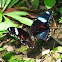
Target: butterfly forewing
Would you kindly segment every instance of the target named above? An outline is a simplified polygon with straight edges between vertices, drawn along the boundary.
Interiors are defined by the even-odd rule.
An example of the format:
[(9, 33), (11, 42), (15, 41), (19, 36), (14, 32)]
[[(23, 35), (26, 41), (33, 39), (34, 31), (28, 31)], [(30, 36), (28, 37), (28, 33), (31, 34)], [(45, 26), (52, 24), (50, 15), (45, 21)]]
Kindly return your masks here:
[(31, 35), (38, 37), (38, 39), (42, 39), (45, 40), (43, 39), (48, 40), (49, 35), (47, 38), (47, 34), (51, 33), (50, 32), (50, 27), (49, 29), (50, 25), (50, 19), (52, 18), (53, 12), (51, 11), (47, 11), (45, 12), (39, 16), (38, 16), (36, 20), (35, 18), (35, 20), (30, 28), (30, 31)]
[(18, 38), (21, 42), (22, 44), (27, 45), (31, 48), (34, 48), (35, 46), (35, 42), (31, 40), (29, 34), (20, 28), (12, 27), (10, 27), (7, 29), (9, 34), (11, 35), (11, 34)]

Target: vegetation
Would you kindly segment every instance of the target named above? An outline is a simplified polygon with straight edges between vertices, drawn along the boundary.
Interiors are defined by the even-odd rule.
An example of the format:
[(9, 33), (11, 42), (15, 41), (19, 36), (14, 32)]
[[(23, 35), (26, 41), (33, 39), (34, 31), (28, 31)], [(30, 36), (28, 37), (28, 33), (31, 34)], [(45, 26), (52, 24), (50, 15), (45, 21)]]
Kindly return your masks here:
[[(62, 51), (62, 44), (61, 40), (62, 42), (62, 36), (61, 38), (62, 34), (62, 0), (28, 0), (30, 1), (26, 0), (0, 0), (0, 54), (2, 59), (6, 62), (37, 62), (36, 60), (40, 59), (39, 62), (41, 59), (42, 55), (41, 51), (42, 53), (42, 46), (45, 50), (46, 48), (52, 49), (48, 54), (47, 54), (43, 55), (45, 56), (45, 59), (47, 62), (46, 58), (48, 59), (49, 56), (47, 55), (49, 54), (51, 57), (51, 61), (57, 61), (57, 60), (62, 58), (62, 53), (61, 55)], [(55, 40), (49, 40), (49, 42), (46, 42), (45, 44), (45, 42), (41, 40), (37, 40), (37, 47), (34, 49), (27, 48), (27, 46), (20, 45), (20, 43), (18, 39), (13, 36), (11, 36), (11, 37), (7, 35), (7, 28), (12, 27), (19, 27), (27, 29), (25, 27), (27, 26), (28, 28), (32, 25), (33, 21), (33, 19), (38, 18), (36, 17), (42, 13), (42, 12), (49, 11), (47, 10), (52, 10), (54, 14), (53, 15), (53, 20), (51, 28), (52, 29), (52, 33), (51, 37)], [(54, 57), (55, 52), (58, 52), (56, 53), (60, 54), (58, 58)], [(14, 50), (12, 51), (7, 50), (12, 48), (13, 46)], [(59, 40), (60, 42), (59, 46), (56, 46), (56, 43), (58, 42), (59, 44)], [(6, 45), (10, 45), (6, 48), (4, 46)], [(52, 43), (50, 46), (50, 42)], [(56, 34), (53, 33), (57, 32), (56, 33)], [(12, 7), (12, 11), (11, 9)], [(54, 41), (58, 41), (56, 42)], [(43, 47), (47, 47), (45, 48)], [(26, 60), (27, 58), (28, 60)], [(51, 46), (53, 47), (50, 47)], [(29, 56), (29, 59), (28, 58)]]

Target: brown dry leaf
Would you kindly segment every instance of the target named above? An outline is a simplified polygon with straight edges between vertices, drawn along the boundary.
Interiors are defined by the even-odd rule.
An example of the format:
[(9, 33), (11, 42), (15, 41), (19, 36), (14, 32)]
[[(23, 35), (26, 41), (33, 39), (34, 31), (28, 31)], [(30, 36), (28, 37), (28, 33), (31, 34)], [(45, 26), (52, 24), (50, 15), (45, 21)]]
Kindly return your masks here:
[(13, 47), (11, 46), (6, 45), (4, 46), (7, 51), (14, 51)]
[(47, 57), (43, 62), (55, 62), (55, 60), (52, 60), (51, 56)]

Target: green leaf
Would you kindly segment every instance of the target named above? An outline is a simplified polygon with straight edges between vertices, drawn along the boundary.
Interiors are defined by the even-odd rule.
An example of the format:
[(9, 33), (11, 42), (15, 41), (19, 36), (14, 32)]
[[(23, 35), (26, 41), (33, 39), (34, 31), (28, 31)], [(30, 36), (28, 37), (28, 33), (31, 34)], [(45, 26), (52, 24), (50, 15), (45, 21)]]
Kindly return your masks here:
[(3, 46), (1, 49), (0, 47), (0, 53), (2, 50), (3, 52), (5, 48)]
[(2, 9), (4, 7), (6, 0), (1, 0)]
[(25, 17), (22, 17), (14, 15), (4, 14), (11, 17), (17, 20), (22, 23), (27, 25), (30, 26), (32, 25), (33, 21)]
[(57, 58), (60, 59), (62, 58), (62, 54)]
[(12, 56), (9, 60), (9, 62), (14, 62), (14, 60), (18, 59), (16, 58), (18, 57)]
[(56, 3), (56, 0), (44, 0), (44, 3), (47, 9), (51, 9)]
[(3, 59), (7, 62), (8, 62), (8, 61), (11, 57), (15, 55), (15, 52), (13, 51), (11, 52), (7, 52), (3, 55)]
[(60, 9), (60, 13), (62, 16), (62, 6)]
[(26, 48), (22, 51), (27, 51), (29, 49), (27, 48)]
[(34, 7), (37, 9), (39, 5), (39, 0), (34, 0), (33, 3)]
[(2, 11), (4, 12), (4, 11), (8, 5), (11, 1), (12, 0), (6, 0), (6, 3)]
[(12, 37), (17, 40), (19, 39), (17, 38), (13, 35), (10, 36)]
[(12, 62), (26, 62), (26, 60), (15, 60)]
[(62, 17), (60, 17), (59, 22), (60, 23), (62, 23)]
[(11, 7), (19, 1), (20, 0), (12, 0), (9, 6), (7, 7)]
[(0, 31), (0, 38), (5, 37), (3, 36), (7, 35), (2, 33), (7, 33), (7, 29), (6, 31)]
[(15, 41), (14, 39), (9, 42), (13, 43), (11, 42), (16, 42), (16, 40)]
[(0, 1), (0, 8), (1, 6), (1, 0)]
[(23, 0), (17, 4), (17, 6), (21, 6), (25, 5), (25, 0)]
[(7, 13), (7, 15), (12, 15), (21, 16), (25, 16), (30, 14), (24, 11), (13, 11), (15, 12)]
[(21, 49), (18, 49), (18, 52), (21, 52)]
[(8, 30), (6, 29), (9, 27), (18, 27), (18, 25), (14, 24), (11, 20), (4, 16), (4, 17), (6, 21), (1, 23), (0, 24), (0, 31)]
[(0, 11), (0, 24), (2, 21), (2, 11)]
[(52, 50), (54, 52), (58, 52), (62, 53), (62, 46), (59, 46), (57, 47)]

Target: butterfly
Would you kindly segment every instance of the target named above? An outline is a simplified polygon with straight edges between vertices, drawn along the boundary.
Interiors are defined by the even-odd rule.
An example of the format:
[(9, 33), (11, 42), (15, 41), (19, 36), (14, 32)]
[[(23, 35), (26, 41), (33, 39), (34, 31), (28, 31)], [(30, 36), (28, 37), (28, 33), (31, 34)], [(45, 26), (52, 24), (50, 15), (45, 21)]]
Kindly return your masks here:
[(35, 39), (38, 38), (36, 39), (41, 39), (47, 41), (48, 40), (50, 36), (49, 37), (50, 33), (50, 27), (49, 29), (50, 23), (50, 19), (52, 18), (53, 12), (51, 11), (47, 11), (45, 12), (39, 16), (38, 16), (36, 20), (35, 18), (35, 20), (31, 26), (30, 29), (30, 35), (29, 33), (25, 31), (20, 28), (14, 27), (9, 27), (7, 30), (10, 35), (12, 34), (13, 35), (18, 38), (21, 42), (22, 44), (27, 45), (31, 48), (34, 48), (36, 44)]

